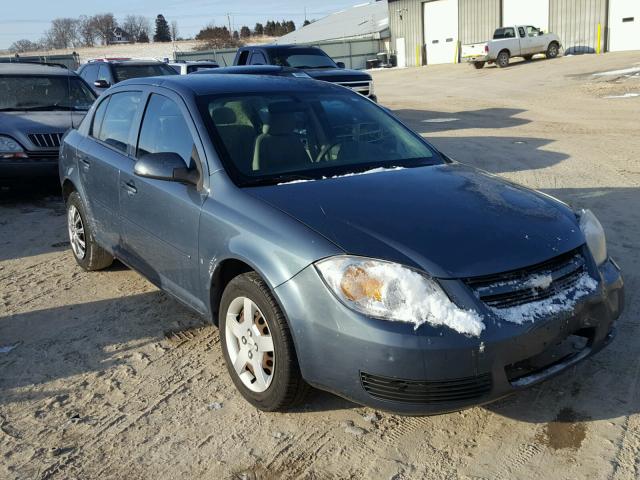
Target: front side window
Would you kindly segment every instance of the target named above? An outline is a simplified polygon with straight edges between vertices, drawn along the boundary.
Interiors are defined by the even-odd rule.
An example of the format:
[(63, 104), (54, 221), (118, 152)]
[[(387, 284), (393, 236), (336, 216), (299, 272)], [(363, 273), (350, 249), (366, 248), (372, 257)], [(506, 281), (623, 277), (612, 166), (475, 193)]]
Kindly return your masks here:
[(97, 138), (114, 148), (124, 153), (127, 153), (132, 125), (139, 108), (142, 97), (142, 92), (123, 92), (111, 95), (107, 106), (99, 133), (97, 133)]
[(531, 26), (527, 26), (526, 28), (527, 34), (530, 37), (540, 36), (540, 31), (538, 28)]
[(97, 80), (103, 80), (108, 82), (111, 83), (109, 69), (108, 65), (102, 64), (99, 69), (97, 77)]
[(80, 78), (74, 75), (63, 76), (7, 75), (1, 75), (0, 80), (0, 111), (87, 111), (92, 105), (96, 97), (95, 95)]
[(247, 185), (280, 181), (283, 176), (306, 178), (319, 178), (356, 172), (377, 168), (421, 166), (444, 162), (442, 158), (420, 138), (383, 110), (368, 100), (350, 92), (321, 93), (300, 93), (229, 95), (199, 98), (201, 112), (221, 153), (225, 167), (237, 184)]
[(266, 65), (267, 63), (266, 59), (262, 53), (260, 52), (255, 52), (252, 54), (251, 61), (251, 65)]
[(172, 99), (153, 93), (148, 103), (143, 120), (138, 143), (137, 159), (147, 154), (162, 153), (176, 153), (181, 156), (187, 168), (191, 168), (194, 148), (194, 141), (190, 130), (178, 106)]
[(302, 68), (337, 68), (335, 62), (321, 50), (312, 48), (295, 48), (293, 49), (285, 49), (279, 50), (277, 49), (270, 53), (272, 60), (272, 64), (285, 67)]
[(107, 107), (110, 99), (107, 98), (101, 102), (98, 106), (95, 112), (91, 128), (91, 133), (89, 134), (95, 138), (99, 138), (100, 132), (103, 122)]
[(165, 64), (159, 63), (158, 64), (138, 65), (117, 64), (113, 66), (116, 82), (121, 82), (128, 79), (135, 78), (150, 77), (170, 75), (176, 75), (177, 73), (174, 69)]

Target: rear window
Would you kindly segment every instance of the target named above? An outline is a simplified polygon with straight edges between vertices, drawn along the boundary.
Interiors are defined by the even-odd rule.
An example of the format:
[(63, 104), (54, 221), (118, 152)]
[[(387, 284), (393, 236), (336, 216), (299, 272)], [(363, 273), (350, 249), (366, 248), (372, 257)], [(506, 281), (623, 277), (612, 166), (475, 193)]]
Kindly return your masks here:
[(169, 75), (176, 75), (177, 73), (174, 69), (164, 64), (134, 65), (123, 65), (114, 65), (115, 80), (118, 82), (133, 78), (151, 77)]
[(493, 37), (493, 39), (515, 38), (516, 37), (515, 33), (515, 29), (511, 27), (507, 27), (509, 28), (500, 28), (495, 30)]

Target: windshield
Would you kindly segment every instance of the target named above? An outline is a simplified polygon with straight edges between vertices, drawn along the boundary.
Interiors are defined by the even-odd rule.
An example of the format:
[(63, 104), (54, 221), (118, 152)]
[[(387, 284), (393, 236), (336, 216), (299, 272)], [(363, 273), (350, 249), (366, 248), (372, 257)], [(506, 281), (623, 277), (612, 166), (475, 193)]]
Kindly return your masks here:
[(176, 75), (177, 73), (174, 69), (165, 64), (159, 63), (161, 64), (135, 65), (128, 65), (122, 64), (114, 65), (115, 78), (116, 82), (121, 82), (128, 79), (135, 78), (149, 77), (169, 75)]
[(199, 98), (200, 109), (221, 154), (226, 169), (238, 185), (256, 185), (277, 183), (300, 179), (313, 179), (366, 171), (375, 168), (410, 167), (442, 163), (443, 159), (420, 138), (371, 101), (351, 92), (338, 92), (317, 94), (306, 92), (279, 94), (249, 94)]
[(338, 68), (333, 60), (322, 51), (314, 48), (296, 48), (290, 49), (276, 50), (270, 53), (272, 65), (297, 68)]
[(12, 75), (10, 76), (0, 76), (0, 111), (23, 110), (70, 110), (87, 111), (93, 103), (96, 97), (95, 95), (80, 78), (72, 76), (45, 76), (23, 75)]

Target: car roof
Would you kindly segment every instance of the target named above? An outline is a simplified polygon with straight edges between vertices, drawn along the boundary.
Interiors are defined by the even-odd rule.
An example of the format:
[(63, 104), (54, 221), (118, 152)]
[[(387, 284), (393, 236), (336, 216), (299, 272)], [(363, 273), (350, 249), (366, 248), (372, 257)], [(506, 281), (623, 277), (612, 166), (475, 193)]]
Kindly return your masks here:
[(158, 60), (146, 59), (93, 59), (82, 65), (95, 64), (106, 64), (129, 65), (154, 65), (163, 64), (165, 63)]
[(328, 82), (323, 82), (311, 79), (269, 75), (217, 75), (192, 74), (188, 75), (165, 76), (130, 79), (117, 84), (116, 89), (133, 85), (159, 86), (173, 90), (186, 96), (193, 95), (199, 96), (204, 95), (246, 93), (284, 93), (294, 91), (324, 91), (322, 90), (344, 91), (344, 88)]
[(285, 50), (302, 49), (306, 50), (311, 49), (322, 50), (318, 47), (314, 46), (303, 45), (287, 44), (282, 45), (278, 44), (268, 44), (266, 45), (259, 45), (247, 47), (245, 48), (253, 48), (269, 50)]
[(244, 65), (240, 66), (232, 66), (213, 69), (202, 70), (191, 73), (200, 75), (207, 74), (226, 74), (238, 73), (260, 75), (267, 74), (276, 74), (290, 72), (299, 72), (300, 70), (289, 67), (285, 67), (274, 65)]
[(0, 63), (0, 75), (27, 75), (58, 76), (76, 76), (75, 72), (72, 71), (63, 66), (24, 62), (22, 63), (16, 62), (14, 63)]

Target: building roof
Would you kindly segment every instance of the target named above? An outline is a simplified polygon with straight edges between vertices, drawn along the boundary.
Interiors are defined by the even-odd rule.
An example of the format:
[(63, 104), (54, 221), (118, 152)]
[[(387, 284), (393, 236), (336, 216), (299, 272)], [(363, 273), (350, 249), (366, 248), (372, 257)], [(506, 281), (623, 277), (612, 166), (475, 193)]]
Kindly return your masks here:
[(294, 31), (277, 39), (274, 43), (281, 44), (313, 43), (323, 41), (363, 38), (385, 38), (389, 36), (388, 5), (387, 0), (381, 0), (355, 6), (332, 14)]

